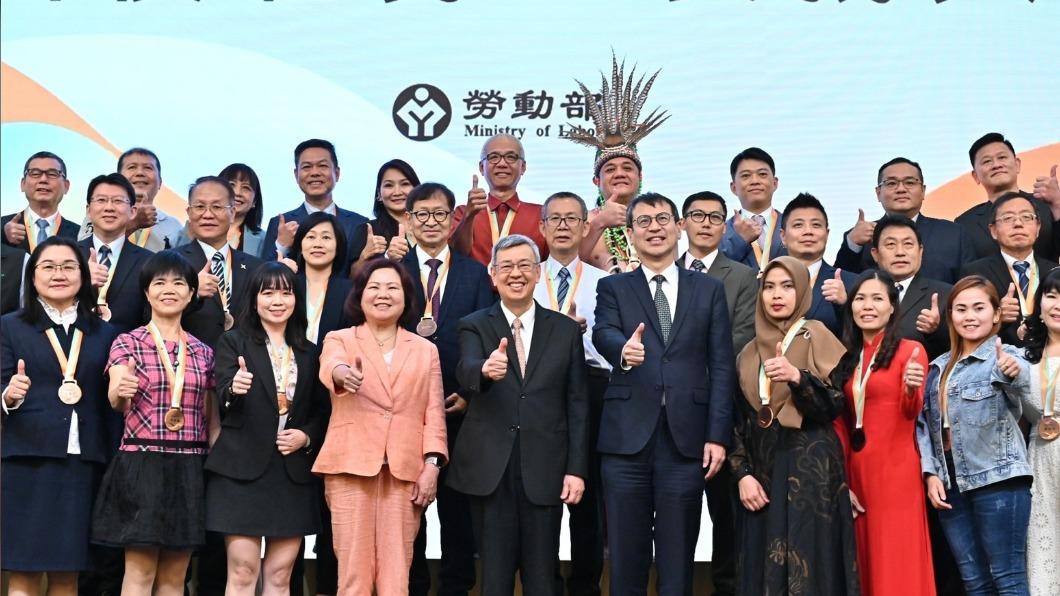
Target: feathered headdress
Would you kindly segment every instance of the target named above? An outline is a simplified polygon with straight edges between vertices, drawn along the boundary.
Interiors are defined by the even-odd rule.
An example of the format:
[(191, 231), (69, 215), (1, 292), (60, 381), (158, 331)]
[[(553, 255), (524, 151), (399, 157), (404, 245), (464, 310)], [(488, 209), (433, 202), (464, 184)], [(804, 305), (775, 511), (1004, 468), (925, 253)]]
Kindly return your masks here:
[[(637, 121), (650, 89), (661, 69), (656, 71), (644, 84), (644, 74), (633, 84), (636, 66), (630, 72), (627, 80), (624, 75), (624, 61), (619, 65), (613, 52), (612, 82), (609, 88), (606, 77), (601, 71), (601, 102), (587, 101), (589, 112), (594, 125), (595, 132), (574, 124), (574, 131), (568, 137), (571, 141), (598, 149), (594, 165), (594, 173), (598, 174), (603, 164), (610, 159), (617, 157), (631, 158), (640, 168), (641, 164), (635, 145), (669, 118), (666, 112), (656, 108), (641, 123)], [(584, 83), (575, 79), (586, 99), (593, 95)]]

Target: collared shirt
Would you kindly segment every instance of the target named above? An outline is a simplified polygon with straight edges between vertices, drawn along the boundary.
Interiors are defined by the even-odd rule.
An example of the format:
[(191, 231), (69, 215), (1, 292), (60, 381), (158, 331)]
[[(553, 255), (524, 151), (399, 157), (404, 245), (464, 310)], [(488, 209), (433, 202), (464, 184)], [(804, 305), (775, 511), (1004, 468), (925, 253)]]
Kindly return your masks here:
[(823, 263), (823, 259), (818, 259), (807, 267), (811, 280), (816, 280), (820, 272)]
[(698, 259), (689, 252), (685, 252), (685, 257), (684, 264), (686, 269), (694, 270), (692, 266), (694, 261), (698, 260), (702, 262), (705, 267), (703, 271), (705, 273), (710, 269), (717, 257), (720, 250), (716, 249), (701, 259)]
[[(524, 348), (524, 355), (528, 362), (530, 353), (535, 319), (536, 304), (534, 304), (524, 313), (518, 316), (522, 324), (521, 337)], [(507, 320), (509, 329), (517, 316), (506, 306), (502, 300), (500, 303), (502, 311)], [(512, 331), (514, 339), (514, 328)]]
[[(609, 274), (587, 263), (584, 263), (576, 256), (566, 267), (570, 274), (569, 283), (574, 291), (573, 302), (576, 308), (576, 314), (586, 319), (587, 330), (582, 334), (586, 362), (590, 366), (611, 371), (611, 365), (599, 353), (591, 341), (595, 322), (596, 290), (598, 281)], [(551, 256), (542, 264), (543, 272), (534, 290), (534, 298), (544, 307), (550, 307), (552, 299), (549, 295), (546, 276), (551, 276), (553, 289), (558, 289), (558, 272), (564, 266)], [(576, 277), (578, 263), (582, 263), (582, 280), (577, 283)], [(578, 288), (573, 288), (576, 282)]]
[(916, 274), (914, 274), (904, 279), (900, 280), (896, 280), (895, 284), (896, 283), (899, 291), (898, 304), (902, 303), (912, 281)]
[(42, 219), (48, 223), (47, 232), (49, 237), (57, 234), (56, 223), (57, 216), (59, 215), (58, 210), (50, 216), (41, 218), (32, 208), (24, 210), (24, 223), (27, 235), (32, 234), (35, 239), (39, 232), (39, 228), (36, 222)]
[[(1018, 259), (1008, 254), (1003, 250), (999, 251), (1009, 270), (1014, 276), (1018, 276), (1013, 267), (1016, 262), (1023, 261), (1029, 263), (1033, 269), (1035, 261), (1034, 253), (1032, 249), (1031, 253), (1024, 259)], [(1028, 277), (1029, 275), (1031, 269), (1028, 269)]]
[(304, 208), (308, 214), (322, 211), (327, 213), (333, 216), (337, 216), (337, 206), (333, 200), (328, 204), (328, 205), (321, 209), (311, 205), (308, 201), (304, 202)]
[(666, 282), (661, 284), (663, 293), (667, 300), (669, 307), (672, 322), (676, 317), (676, 310), (678, 290), (678, 269), (675, 263), (669, 265), (663, 270), (657, 273), (650, 270), (647, 266), (642, 264), (639, 270), (643, 271), (648, 283), (651, 298), (654, 299), (654, 295), (656, 290), (656, 284), (652, 278), (660, 274), (664, 276)]
[[(543, 259), (548, 256), (548, 248), (539, 226), (541, 218), (541, 205), (521, 201), (517, 193), (506, 201), (502, 201), (490, 194), (487, 199), (487, 208), (475, 214), (472, 224), (472, 239), (470, 257), (488, 266), (490, 262), (493, 243), (490, 224), (490, 213), (496, 213), (498, 230), (502, 230), (510, 213), (514, 218), (509, 233), (525, 235), (534, 240)], [(456, 206), (453, 215), (453, 232), (457, 229), (466, 211), (466, 205)]]
[(112, 265), (116, 265), (125, 242), (125, 237), (121, 235), (116, 239), (108, 243), (103, 242), (99, 237), (94, 234), (93, 235), (92, 239), (97, 258), (97, 262), (102, 262), (102, 258), (100, 254), (102, 246), (108, 246), (111, 252), (110, 257)]
[(213, 256), (215, 253), (220, 252), (227, 258), (230, 249), (227, 242), (219, 248), (216, 249), (200, 240), (197, 240), (205, 255), (208, 263), (212, 262)]
[[(430, 275), (431, 268), (427, 261), (433, 259), (437, 259), (443, 263), (439, 268), (438, 274), (441, 275), (441, 269), (449, 255), (449, 248), (446, 244), (439, 254), (435, 257), (430, 256), (426, 251), (419, 247), (415, 248), (419, 264), (419, 270), (423, 275), (425, 279)], [(437, 289), (439, 301), (443, 300), (448, 275), (443, 279), (439, 279)], [(433, 317), (438, 318), (438, 313), (434, 313)], [(426, 293), (427, 288), (425, 283), (424, 290)]]

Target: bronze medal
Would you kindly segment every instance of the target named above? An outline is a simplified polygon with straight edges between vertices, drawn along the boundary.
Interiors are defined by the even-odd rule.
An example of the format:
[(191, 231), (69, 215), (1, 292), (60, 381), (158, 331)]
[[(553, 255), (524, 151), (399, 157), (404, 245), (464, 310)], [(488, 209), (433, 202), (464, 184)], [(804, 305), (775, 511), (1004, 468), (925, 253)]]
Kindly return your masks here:
[(75, 380), (71, 379), (67, 379), (62, 382), (58, 390), (58, 397), (64, 404), (71, 405), (78, 403), (82, 397), (82, 393), (81, 389)]
[(866, 436), (864, 430), (861, 428), (856, 428), (853, 432), (851, 440), (852, 449), (856, 452), (862, 451), (866, 444)]
[(1040, 419), (1038, 429), (1039, 435), (1043, 440), (1050, 441), (1057, 439), (1060, 435), (1060, 421), (1051, 416), (1045, 416)]
[(227, 311), (225, 311), (224, 316), (224, 328), (226, 331), (232, 329), (234, 325), (234, 319), (231, 314)]
[(417, 323), (416, 330), (417, 334), (423, 337), (429, 337), (434, 335), (437, 331), (437, 324), (433, 318), (429, 317), (424, 317)]
[(285, 392), (277, 392), (277, 403), (280, 416), (287, 414), (289, 407), (289, 402), (287, 396)]
[(184, 416), (181, 408), (177, 407), (171, 407), (166, 413), (164, 419), (164, 423), (167, 429), (171, 431), (176, 432), (182, 429), (184, 425)]
[(769, 406), (765, 405), (758, 411), (757, 421), (759, 426), (764, 429), (770, 427), (773, 423), (776, 416)]
[(944, 451), (950, 451), (952, 447), (952, 443), (951, 432), (949, 428), (943, 428), (942, 433), (942, 438)]
[(112, 314), (108, 304), (102, 303), (97, 305), (97, 310), (100, 317), (103, 321), (110, 321), (112, 317)]

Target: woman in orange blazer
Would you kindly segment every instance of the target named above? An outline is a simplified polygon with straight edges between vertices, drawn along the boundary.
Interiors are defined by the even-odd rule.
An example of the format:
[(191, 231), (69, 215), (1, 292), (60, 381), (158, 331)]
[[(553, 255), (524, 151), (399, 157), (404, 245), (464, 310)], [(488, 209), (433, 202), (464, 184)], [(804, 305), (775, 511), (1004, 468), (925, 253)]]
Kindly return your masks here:
[(381, 257), (367, 261), (358, 271), (345, 309), (354, 327), (328, 333), (322, 347), (320, 379), (332, 394), (332, 412), (326, 437), (312, 471), (324, 477), (326, 499), (331, 510), (334, 547), (338, 561), (340, 595), (371, 595), (374, 589), (379, 596), (407, 594), (409, 567), (423, 509), (435, 499), (439, 470), (448, 458), (441, 372), (437, 350), (431, 342), (403, 329), (413, 312), (413, 283), (400, 264)]

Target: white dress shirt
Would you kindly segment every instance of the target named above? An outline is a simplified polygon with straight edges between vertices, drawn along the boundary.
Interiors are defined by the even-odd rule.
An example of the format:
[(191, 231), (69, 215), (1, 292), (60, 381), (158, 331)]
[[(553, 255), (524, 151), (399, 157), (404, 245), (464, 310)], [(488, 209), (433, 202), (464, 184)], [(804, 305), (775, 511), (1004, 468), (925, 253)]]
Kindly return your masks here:
[(42, 219), (48, 223), (47, 231), (48, 237), (55, 236), (58, 232), (56, 225), (56, 220), (59, 213), (57, 211), (50, 216), (42, 218), (34, 212), (32, 208), (24, 210), (24, 218), (23, 223), (26, 228), (26, 232), (27, 236), (31, 234), (35, 240), (39, 232), (39, 228), (36, 222)]
[[(592, 337), (595, 320), (596, 292), (598, 281), (608, 275), (605, 271), (583, 262), (576, 256), (566, 267), (570, 275), (569, 281), (570, 287), (574, 292), (573, 300), (577, 315), (586, 318), (587, 331), (582, 334), (586, 362), (589, 366), (611, 371), (611, 366), (599, 353), (592, 342)], [(551, 276), (553, 288), (558, 290), (558, 272), (564, 266), (551, 256), (542, 265), (542, 274), (534, 290), (534, 298), (542, 307), (551, 308), (551, 298), (548, 291), (546, 276)], [(582, 278), (580, 282), (576, 279), (578, 264), (582, 262)]]
[[(520, 331), (521, 338), (524, 348), (524, 355), (527, 362), (529, 361), (535, 318), (536, 304), (534, 304), (524, 313), (518, 316), (522, 324), (522, 328)], [(501, 301), (500, 303), (502, 311), (508, 323), (510, 329), (513, 322), (517, 316)], [(512, 329), (512, 334), (514, 340), (514, 329)]]
[(663, 293), (667, 300), (670, 312), (671, 322), (676, 318), (676, 310), (678, 290), (678, 268), (676, 263), (672, 263), (663, 270), (658, 272), (651, 271), (646, 265), (642, 264), (639, 270), (643, 272), (648, 282), (650, 297), (653, 301), (656, 290), (656, 283), (651, 280), (657, 275), (663, 275), (666, 281), (661, 284)]
[(685, 252), (684, 267), (689, 270), (694, 270), (692, 265), (695, 260), (699, 260), (704, 264), (705, 268), (703, 272), (705, 273), (709, 271), (717, 257), (720, 250), (716, 249), (701, 259), (697, 259), (689, 252)]
[(811, 284), (811, 289), (819, 274), (823, 263), (823, 259), (819, 259), (807, 267), (810, 276)]
[[(220, 252), (227, 258), (230, 249), (227, 242), (219, 248), (216, 249), (201, 240), (196, 240), (202, 249), (206, 257), (206, 261), (211, 264), (211, 270), (212, 268), (212, 260), (215, 253)], [(227, 261), (224, 267), (228, 266)]]
[(110, 257), (112, 267), (116, 265), (125, 242), (125, 236), (119, 234), (118, 238), (108, 243), (103, 242), (99, 237), (93, 234), (92, 238), (93, 246), (96, 252), (97, 263), (101, 263), (102, 259), (100, 254), (102, 246), (108, 246), (111, 252)]
[[(444, 264), (449, 255), (449, 248), (446, 244), (441, 252), (435, 257), (430, 256), (426, 251), (421, 248), (416, 247), (416, 253), (418, 260), (424, 292), (428, 289), (426, 281), (430, 275), (431, 268), (427, 261), (431, 259), (437, 259), (443, 263), (439, 268), (438, 274), (441, 275)], [(440, 278), (436, 290), (440, 301), (444, 299), (444, 295), (448, 274), (444, 278)], [(433, 313), (433, 316), (437, 321), (438, 313)]]

